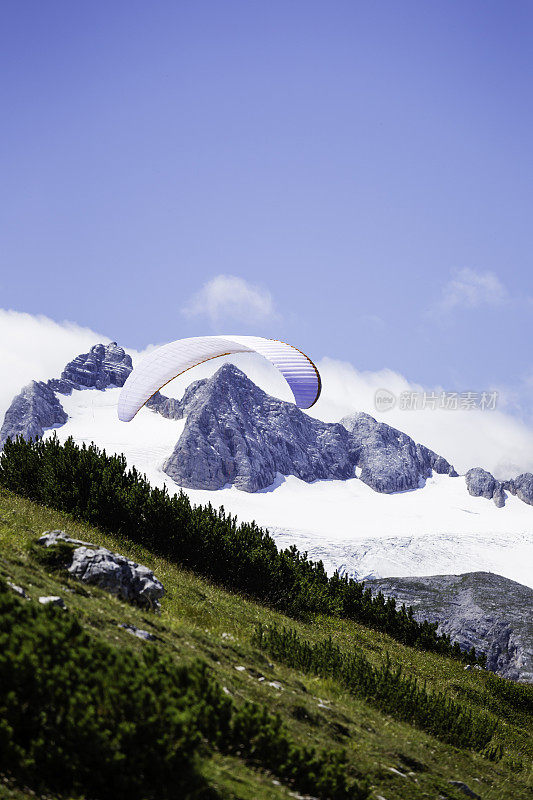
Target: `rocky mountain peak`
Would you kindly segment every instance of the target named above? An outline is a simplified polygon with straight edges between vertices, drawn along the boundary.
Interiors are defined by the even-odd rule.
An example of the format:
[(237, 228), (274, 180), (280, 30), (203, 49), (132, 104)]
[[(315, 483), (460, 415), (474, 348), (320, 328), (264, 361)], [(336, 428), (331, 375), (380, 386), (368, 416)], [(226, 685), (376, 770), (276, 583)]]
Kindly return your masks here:
[(384, 423), (378, 421), (369, 414), (362, 412), (357, 412), (342, 418), (341, 423), (351, 434), (357, 445), (357, 463), (361, 470), (360, 478), (377, 491), (388, 493), (415, 488), (433, 472), (454, 476), (458, 475), (451, 464), (425, 446), (418, 444), (406, 434)]
[(230, 483), (245, 491), (259, 491), (275, 482), (277, 473), (295, 475), (306, 481), (334, 477), (342, 479), (353, 476), (355, 463), (350, 451), (349, 434), (338, 424), (323, 423), (303, 413), (295, 405), (270, 396), (252, 382), (241, 370), (230, 364), (225, 364), (210, 378), (191, 387), (182, 400), (181, 412), (188, 417), (184, 430), (172, 454), (164, 466), (165, 472), (181, 485), (192, 488), (216, 489)]
[(65, 366), (60, 379), (52, 379), (49, 383), (50, 388), (64, 394), (70, 394), (73, 389), (94, 388), (102, 390), (110, 386), (121, 387), (133, 369), (131, 357), (116, 342), (105, 345), (100, 343), (93, 346), (88, 353), (79, 355)]
[(521, 501), (533, 506), (533, 473), (523, 473), (515, 478), (503, 481), (499, 481), (489, 472), (480, 467), (471, 468), (466, 474), (465, 478), (468, 491), (472, 496), (492, 499), (497, 507), (503, 507), (507, 498), (506, 491), (517, 496)]
[[(233, 365), (225, 364), (212, 377), (189, 388), (188, 393), (173, 411), (175, 415), (188, 416), (185, 428), (172, 454), (164, 466), (164, 471), (179, 484), (191, 488), (218, 489), (229, 483), (247, 491), (256, 491), (267, 488), (275, 481), (277, 474), (294, 475), (308, 482), (323, 479), (346, 479), (355, 476), (356, 467), (360, 467), (360, 479), (377, 491), (391, 492), (415, 488), (434, 471), (455, 475), (453, 468), (446, 460), (411, 439), (406, 435), (362, 412), (352, 415), (339, 423), (325, 423), (311, 417), (291, 403), (269, 396)], [(158, 398), (156, 405), (168, 412), (164, 398)]]
[(68, 417), (54, 393), (47, 384), (43, 382), (31, 381), (14, 399), (6, 413), (0, 432), (0, 451), (8, 438), (15, 439), (20, 436), (27, 440), (42, 437), (45, 429), (59, 426), (65, 423)]

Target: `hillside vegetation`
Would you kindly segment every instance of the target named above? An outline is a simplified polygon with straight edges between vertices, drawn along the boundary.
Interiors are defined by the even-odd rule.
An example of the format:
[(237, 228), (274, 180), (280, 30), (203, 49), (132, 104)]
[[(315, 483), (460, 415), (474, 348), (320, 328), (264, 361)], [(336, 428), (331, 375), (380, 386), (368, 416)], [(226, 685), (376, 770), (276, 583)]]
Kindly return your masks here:
[[(531, 797), (532, 736), (533, 691), (477, 668), (466, 671), (460, 659), (405, 644), (387, 634), (340, 615), (313, 610), (285, 615), (270, 604), (227, 590), (127, 535), (126, 529), (114, 534), (4, 489), (0, 489), (0, 770), (5, 775), (0, 796), (26, 800), (32, 792), (55, 798), (178, 798), (254, 800), (295, 797), (412, 799), (467, 796), (455, 782), (463, 782), (485, 800)], [(129, 605), (98, 589), (78, 583), (65, 569), (65, 547), (44, 549), (34, 544), (42, 531), (56, 529), (109, 548), (149, 566), (166, 587), (161, 615)], [(67, 610), (39, 606), (37, 601), (43, 594), (63, 597)], [(155, 635), (153, 644), (133, 637), (120, 624), (134, 625)], [(25, 600), (7, 582), (25, 590)]]
[(415, 621), (411, 608), (397, 607), (393, 598), (385, 599), (381, 592), (375, 596), (361, 584), (348, 577), (327, 576), (321, 562), (312, 562), (294, 547), (280, 551), (268, 533), (254, 524), (240, 523), (220, 509), (216, 510), (211, 505), (192, 507), (185, 493), (170, 495), (166, 489), (153, 488), (135, 468), (128, 470), (124, 456), (108, 456), (94, 445), (78, 447), (71, 437), (62, 445), (56, 437), (45, 440), (26, 441), (20, 437), (15, 441), (7, 440), (0, 461), (0, 485), (33, 500), (67, 512), (119, 536), (124, 534), (134, 541), (229, 589), (238, 591), (297, 618), (323, 613), (356, 620), (392, 636), (403, 643), (447, 655), (469, 664), (486, 663), (483, 654), (477, 655), (474, 648), (465, 652), (447, 636), (437, 634), (437, 624)]

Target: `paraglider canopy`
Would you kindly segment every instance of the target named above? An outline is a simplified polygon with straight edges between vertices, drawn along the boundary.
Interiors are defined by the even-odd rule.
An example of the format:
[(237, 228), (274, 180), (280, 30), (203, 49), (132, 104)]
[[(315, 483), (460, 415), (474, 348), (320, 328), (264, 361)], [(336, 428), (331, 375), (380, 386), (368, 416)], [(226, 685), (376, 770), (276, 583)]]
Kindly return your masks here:
[(306, 409), (314, 405), (320, 395), (321, 383), (319, 372), (313, 362), (301, 351), (290, 345), (276, 340), (250, 336), (226, 336), (185, 337), (162, 346), (150, 353), (130, 374), (125, 382), (119, 397), (118, 408), (119, 420), (130, 422), (147, 400), (167, 383), (187, 370), (209, 360), (230, 354), (250, 352), (256, 352), (272, 363), (281, 373), (291, 389), (297, 406)]

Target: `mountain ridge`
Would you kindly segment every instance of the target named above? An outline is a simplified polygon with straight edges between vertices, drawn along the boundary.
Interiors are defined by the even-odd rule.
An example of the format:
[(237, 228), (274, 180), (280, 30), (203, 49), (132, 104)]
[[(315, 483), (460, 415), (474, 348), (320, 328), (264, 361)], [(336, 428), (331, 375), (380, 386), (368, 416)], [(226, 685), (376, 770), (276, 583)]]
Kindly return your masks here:
[(533, 590), (523, 585), (496, 574), (485, 572), (473, 572), (460, 575), (436, 575), (425, 577), (385, 578), (364, 581), (374, 592), (380, 591), (386, 596), (413, 607), (415, 618), (439, 623), (438, 632), (447, 634), (463, 648), (474, 647), (487, 655), (487, 668), (509, 679), (533, 683), (533, 622), (530, 617), (533, 606)]

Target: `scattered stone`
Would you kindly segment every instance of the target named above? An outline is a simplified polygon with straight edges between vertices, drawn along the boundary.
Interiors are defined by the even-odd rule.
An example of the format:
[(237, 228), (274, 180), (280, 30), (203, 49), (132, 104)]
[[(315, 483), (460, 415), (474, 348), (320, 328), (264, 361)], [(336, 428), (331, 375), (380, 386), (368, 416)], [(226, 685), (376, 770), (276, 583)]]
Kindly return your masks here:
[(282, 690), (283, 687), (282, 686), (279, 682), (275, 681), (272, 681), (268, 683), (268, 685), (277, 690)]
[(66, 607), (64, 601), (61, 597), (57, 596), (42, 596), (38, 598), (40, 604), (45, 605), (53, 605), (65, 609)]
[(157, 637), (147, 631), (140, 629), (135, 626), (131, 624), (122, 623), (117, 626), (123, 629), (140, 639), (148, 641), (154, 641)]
[(448, 783), (454, 786), (468, 796), (472, 798), (476, 798), (477, 800), (481, 800), (480, 796), (472, 790), (470, 788), (467, 784), (461, 781), (449, 780)]
[(229, 690), (226, 686), (223, 686), (222, 689), (225, 694), (231, 696), (231, 692)]
[(28, 600), (28, 596), (24, 589), (8, 580), (7, 584), (12, 590), (13, 591), (20, 596)]
[(235, 666), (235, 668), (237, 671), (242, 672), (246, 670), (245, 666), (239, 665), (240, 666)]
[(68, 571), (75, 577), (86, 583), (96, 585), (105, 590), (128, 602), (133, 602), (143, 607), (158, 610), (160, 606), (160, 599), (164, 594), (164, 587), (151, 570), (145, 566), (136, 563), (119, 554), (110, 551), (104, 548), (99, 548), (95, 550), (82, 546), (74, 550), (72, 563)]
[(393, 767), (387, 767), (388, 770), (393, 773), (404, 778), (408, 777), (407, 776), (406, 774), (397, 769)]
[(472, 669), (472, 665), (468, 664), (464, 666), (464, 670), (467, 671)]

